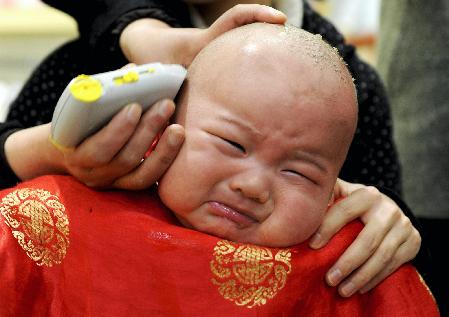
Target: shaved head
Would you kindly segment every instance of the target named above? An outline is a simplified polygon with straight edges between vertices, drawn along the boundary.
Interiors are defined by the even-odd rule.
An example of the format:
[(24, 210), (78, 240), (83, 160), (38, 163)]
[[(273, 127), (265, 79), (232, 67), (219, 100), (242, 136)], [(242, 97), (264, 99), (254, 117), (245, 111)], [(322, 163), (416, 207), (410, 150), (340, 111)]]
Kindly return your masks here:
[[(195, 71), (197, 67), (201, 67), (202, 58), (211, 58), (211, 55), (220, 55), (219, 53), (224, 51), (228, 54), (234, 52), (238, 54), (240, 49), (249, 52), (256, 47), (273, 51), (277, 50), (290, 53), (292, 56), (313, 64), (317, 69), (322, 70), (332, 71), (346, 84), (352, 84), (353, 80), (343, 60), (339, 54), (337, 49), (332, 47), (322, 39), (321, 35), (312, 34), (304, 30), (291, 25), (277, 25), (265, 23), (253, 23), (232, 30), (224, 34), (213, 41), (204, 49), (200, 53), (194, 61), (189, 70), (191, 73)], [(225, 51), (231, 47), (232, 51)]]

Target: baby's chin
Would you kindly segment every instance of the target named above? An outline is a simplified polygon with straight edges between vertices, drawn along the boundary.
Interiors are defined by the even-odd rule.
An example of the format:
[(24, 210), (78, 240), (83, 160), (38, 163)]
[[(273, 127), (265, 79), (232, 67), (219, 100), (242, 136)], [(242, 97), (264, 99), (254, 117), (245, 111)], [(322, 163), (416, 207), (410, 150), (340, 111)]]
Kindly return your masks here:
[(226, 239), (234, 242), (274, 248), (285, 248), (294, 246), (302, 243), (306, 241), (311, 237), (315, 230), (308, 232), (298, 230), (293, 233), (289, 233), (288, 230), (274, 230), (271, 226), (267, 226), (263, 223), (251, 229), (254, 230), (244, 230), (228, 235), (222, 237)]
[(312, 235), (305, 237), (296, 237), (294, 238), (285, 236), (280, 234), (279, 236), (268, 234), (263, 234), (262, 232), (258, 232), (257, 228), (254, 228), (254, 230), (223, 230), (223, 228), (218, 229), (210, 228), (197, 228), (190, 226), (194, 229), (210, 235), (214, 236), (237, 243), (246, 244), (256, 245), (265, 247), (276, 248), (285, 248), (294, 246), (304, 242)]

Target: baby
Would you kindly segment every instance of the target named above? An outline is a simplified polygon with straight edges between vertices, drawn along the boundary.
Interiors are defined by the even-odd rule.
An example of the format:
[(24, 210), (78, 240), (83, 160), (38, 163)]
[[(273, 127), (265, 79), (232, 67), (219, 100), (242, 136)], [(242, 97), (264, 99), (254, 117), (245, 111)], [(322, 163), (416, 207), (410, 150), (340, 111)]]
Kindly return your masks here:
[(304, 241), (317, 229), (332, 197), (334, 185), (355, 131), (357, 116), (356, 92), (350, 74), (338, 54), (319, 37), (296, 28), (263, 24), (252, 24), (229, 32), (215, 41), (201, 52), (189, 69), (187, 84), (182, 91), (176, 121), (186, 128), (186, 139), (178, 157), (159, 183), (159, 195), (165, 205), (169, 207), (184, 226), (235, 241), (271, 246), (290, 246)]
[[(260, 24), (254, 24), (234, 30), (222, 36), (204, 49), (190, 67), (186, 84), (181, 92), (176, 122), (185, 126), (186, 136), (181, 152), (159, 183), (158, 193), (107, 191), (95, 191), (69, 176), (44, 176), (0, 192), (0, 316), (299, 316), (438, 316), (435, 303), (413, 267), (405, 265), (370, 292), (342, 299), (334, 288), (325, 286), (323, 275), (360, 231), (357, 222), (344, 227), (326, 247), (316, 252), (303, 243), (318, 227), (327, 208), (333, 201), (333, 188), (356, 127), (357, 109), (356, 95), (350, 74), (336, 52), (318, 37), (295, 28)], [(269, 248), (256, 245), (276, 247), (296, 245), (288, 249)]]

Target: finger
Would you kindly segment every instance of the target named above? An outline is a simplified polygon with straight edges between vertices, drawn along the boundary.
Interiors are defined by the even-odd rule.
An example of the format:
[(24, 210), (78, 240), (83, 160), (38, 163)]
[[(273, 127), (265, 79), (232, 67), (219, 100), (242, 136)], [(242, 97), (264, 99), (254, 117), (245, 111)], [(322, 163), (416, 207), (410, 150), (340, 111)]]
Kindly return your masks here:
[(134, 133), (120, 151), (108, 165), (95, 172), (100, 179), (115, 179), (128, 173), (140, 164), (145, 154), (160, 131), (162, 131), (166, 126), (169, 119), (175, 110), (175, 106), (173, 100), (161, 100), (148, 110), (142, 117)]
[(411, 260), (415, 257), (419, 250), (421, 243), (421, 238), (417, 230), (413, 228), (413, 231), (409, 238), (404, 243), (400, 245), (395, 255), (391, 261), (373, 278), (364, 286), (360, 288), (360, 293), (366, 293), (377, 285), (393, 272), (399, 267), (405, 263)]
[(359, 189), (363, 188), (367, 188), (367, 186), (360, 184), (347, 182), (341, 179), (337, 179), (337, 181), (334, 190), (334, 195), (336, 199), (349, 196), (350, 194)]
[(142, 111), (142, 109), (140, 105), (134, 103), (127, 106), (116, 115), (113, 118), (106, 126), (79, 145), (75, 151), (67, 155), (72, 164), (88, 168), (101, 166), (109, 163), (112, 159), (120, 150), (128, 140), (133, 133), (139, 121)]
[(350, 195), (334, 204), (327, 212), (324, 217), (322, 223), (308, 244), (315, 249), (323, 247), (329, 240), (335, 234), (346, 224), (359, 217), (365, 212), (373, 207), (375, 203), (381, 199), (381, 196), (377, 194), (373, 194), (372, 190), (367, 190), (367, 187), (358, 189), (351, 193)]
[(410, 222), (407, 224), (394, 226), (387, 234), (373, 254), (367, 261), (339, 286), (339, 292), (342, 296), (346, 297), (350, 296), (358, 290), (363, 287), (385, 268), (394, 268), (396, 261), (393, 260), (400, 246), (405, 242), (412, 232), (412, 226)]
[(219, 35), (225, 32), (240, 26), (256, 22), (263, 22), (277, 24), (281, 24), (286, 22), (286, 18), (285, 14), (275, 9), (268, 6), (255, 4), (248, 5), (238, 4), (226, 12), (212, 24), (211, 29), (214, 38)]
[(163, 174), (171, 164), (178, 153), (184, 138), (184, 128), (177, 124), (173, 124), (166, 129), (162, 135), (156, 147), (149, 157), (145, 159), (141, 165), (132, 172), (118, 179), (114, 183), (114, 187), (124, 189), (140, 190), (148, 187), (154, 184)]
[(326, 279), (329, 285), (333, 286), (337, 285), (352, 272), (366, 262), (370, 256), (374, 253), (393, 226), (396, 219), (396, 213), (385, 213), (383, 215), (373, 218), (363, 229), (354, 241), (337, 261), (335, 265), (330, 269), (326, 275)]

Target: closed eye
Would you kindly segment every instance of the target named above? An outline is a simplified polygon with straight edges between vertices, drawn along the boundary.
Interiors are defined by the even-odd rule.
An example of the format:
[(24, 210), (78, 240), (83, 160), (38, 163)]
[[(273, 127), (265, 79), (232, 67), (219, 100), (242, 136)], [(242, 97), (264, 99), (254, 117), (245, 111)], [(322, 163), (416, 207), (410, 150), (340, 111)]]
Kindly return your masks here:
[(246, 151), (244, 147), (240, 144), (236, 142), (232, 141), (228, 139), (221, 138), (221, 139), (229, 144), (236, 149), (243, 153), (246, 153)]
[(298, 179), (300, 178), (311, 182), (315, 184), (317, 184), (317, 182), (304, 174), (298, 171), (294, 170), (287, 169), (289, 170), (282, 170), (283, 173), (288, 174), (286, 175), (296, 178), (294, 179)]
[(293, 170), (283, 170), (283, 172), (293, 175), (297, 176), (306, 177), (301, 173), (300, 172)]

